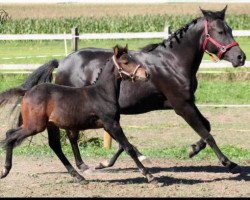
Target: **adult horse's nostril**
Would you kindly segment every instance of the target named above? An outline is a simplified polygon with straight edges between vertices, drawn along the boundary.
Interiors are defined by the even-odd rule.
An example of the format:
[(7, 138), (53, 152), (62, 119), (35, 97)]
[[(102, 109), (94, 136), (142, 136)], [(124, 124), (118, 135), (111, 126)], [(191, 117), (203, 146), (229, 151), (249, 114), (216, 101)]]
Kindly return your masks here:
[(150, 75), (146, 70), (145, 72), (146, 78), (149, 78), (150, 76)]
[(245, 61), (246, 57), (244, 53), (242, 54), (241, 54), (237, 56), (238, 60), (241, 60), (239, 61), (243, 63)]
[(243, 56), (242, 55), (238, 55), (237, 59), (238, 57), (238, 60), (242, 60)]

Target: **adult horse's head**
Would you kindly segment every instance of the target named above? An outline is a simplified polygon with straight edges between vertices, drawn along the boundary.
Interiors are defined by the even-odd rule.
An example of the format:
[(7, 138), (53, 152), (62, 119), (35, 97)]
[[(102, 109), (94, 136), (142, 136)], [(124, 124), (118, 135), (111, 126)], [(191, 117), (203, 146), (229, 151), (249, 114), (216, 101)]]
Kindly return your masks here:
[(238, 44), (239, 43), (236, 43), (232, 34), (232, 30), (227, 24), (224, 19), (227, 6), (223, 9), (223, 10), (215, 12), (210, 11), (201, 9), (205, 19), (204, 21), (205, 31), (205, 35), (203, 43), (203, 50), (207, 52), (209, 55), (214, 54), (216, 54), (220, 60), (221, 59), (226, 60), (232, 63), (233, 66), (236, 67), (244, 65), (246, 57), (244, 52), (241, 49)]
[(149, 78), (149, 74), (146, 70), (144, 66), (141, 65), (137, 59), (128, 52), (128, 48), (127, 45), (123, 48), (116, 45), (114, 48), (114, 54), (112, 58), (113, 61), (116, 67), (120, 78), (125, 79), (131, 79), (132, 81), (133, 82), (139, 80), (146, 80)]

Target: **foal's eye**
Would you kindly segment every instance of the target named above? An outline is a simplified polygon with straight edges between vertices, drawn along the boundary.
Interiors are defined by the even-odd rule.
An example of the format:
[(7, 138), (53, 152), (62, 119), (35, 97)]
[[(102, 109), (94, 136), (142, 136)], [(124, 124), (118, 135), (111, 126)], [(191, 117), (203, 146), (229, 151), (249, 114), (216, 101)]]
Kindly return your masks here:
[(223, 34), (223, 31), (221, 31), (217, 32), (221, 35)]

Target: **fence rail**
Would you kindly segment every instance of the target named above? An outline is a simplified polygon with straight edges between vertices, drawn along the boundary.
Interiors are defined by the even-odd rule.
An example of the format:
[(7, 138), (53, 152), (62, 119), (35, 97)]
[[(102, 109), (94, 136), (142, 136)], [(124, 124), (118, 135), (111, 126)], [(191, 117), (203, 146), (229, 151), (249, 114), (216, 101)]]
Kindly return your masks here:
[[(136, 39), (143, 38), (147, 39), (154, 38), (165, 38), (169, 37), (169, 32), (167, 27), (163, 32), (136, 32), (130, 33), (132, 32), (124, 33), (89, 33), (77, 35), (69, 34), (0, 34), (0, 40), (62, 40), (66, 39), (67, 40), (71, 40), (72, 38), (87, 39)], [(250, 30), (233, 30), (233, 35), (237, 37), (243, 37), (250, 36)]]

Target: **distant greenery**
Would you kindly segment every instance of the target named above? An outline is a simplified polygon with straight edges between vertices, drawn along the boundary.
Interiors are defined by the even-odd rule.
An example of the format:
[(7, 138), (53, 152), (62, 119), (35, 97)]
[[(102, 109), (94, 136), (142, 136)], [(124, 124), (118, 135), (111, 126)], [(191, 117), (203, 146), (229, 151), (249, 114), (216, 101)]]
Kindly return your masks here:
[[(7, 22), (0, 26), (0, 34), (21, 34), (48, 33), (52, 34), (61, 33), (70, 33), (72, 27), (78, 27), (80, 33), (90, 33), (113, 32), (142, 32), (159, 31), (163, 31), (166, 22), (171, 28), (171, 31), (175, 31), (177, 29), (190, 22), (198, 16), (192, 15), (183, 15), (179, 16), (173, 15), (158, 15), (160, 14), (155, 15), (145, 14), (146, 15), (124, 16), (106, 16), (98, 18), (92, 17), (80, 17), (52, 19), (51, 18), (33, 19), (29, 18), (23, 19), (11, 19), (7, 21)], [(227, 15), (227, 23), (234, 29), (250, 29), (250, 15), (242, 14), (238, 15)]]

